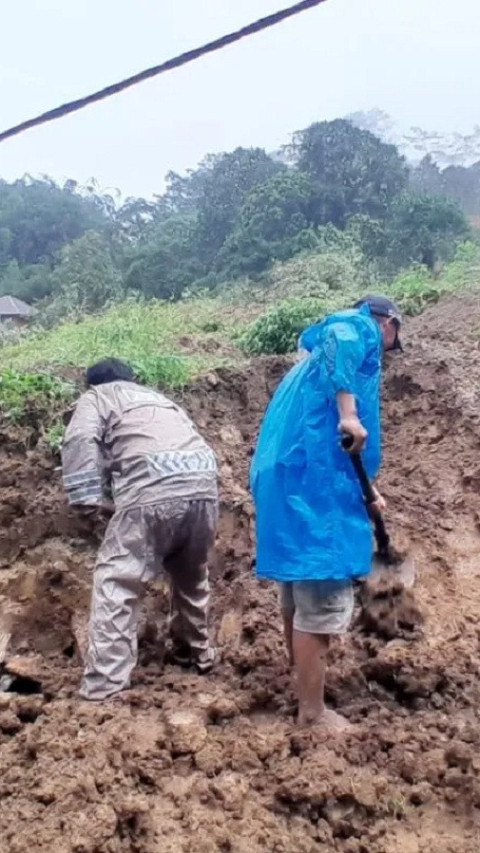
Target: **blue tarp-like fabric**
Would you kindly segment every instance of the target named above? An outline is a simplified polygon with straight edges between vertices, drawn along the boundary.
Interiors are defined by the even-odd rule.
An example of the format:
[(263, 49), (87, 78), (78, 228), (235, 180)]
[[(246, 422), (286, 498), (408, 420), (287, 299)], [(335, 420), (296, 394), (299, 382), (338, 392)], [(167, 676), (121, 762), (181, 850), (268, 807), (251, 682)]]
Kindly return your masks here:
[(257, 540), (257, 576), (278, 581), (325, 579), (344, 580), (369, 574), (372, 554), (372, 534), (360, 488), (349, 457), (340, 446), (336, 392), (345, 391), (355, 394), (360, 419), (369, 433), (363, 457), (369, 477), (376, 477), (380, 464), (380, 386), (382, 339), (380, 329), (366, 305), (360, 309), (341, 312), (306, 330), (300, 340), (300, 347), (310, 354), (290, 371), (277, 389), (264, 418), (251, 468), (251, 486), (256, 508)]

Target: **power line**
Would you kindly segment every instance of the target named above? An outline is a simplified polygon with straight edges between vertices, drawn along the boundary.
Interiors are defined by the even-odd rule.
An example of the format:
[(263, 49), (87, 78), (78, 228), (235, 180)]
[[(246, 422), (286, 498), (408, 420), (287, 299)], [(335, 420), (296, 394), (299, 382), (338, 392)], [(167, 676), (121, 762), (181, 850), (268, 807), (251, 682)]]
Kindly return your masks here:
[(302, 12), (319, 5), (327, 0), (303, 0), (295, 5), (260, 19), (232, 33), (226, 35), (202, 46), (182, 54), (161, 64), (150, 68), (87, 96), (67, 103), (21, 123), (0, 133), (0, 143), (32, 128), (60, 118), (68, 114), (82, 109), (91, 104), (112, 96), (143, 81), (187, 64), (205, 55), (219, 50), (242, 39), (260, 32)]

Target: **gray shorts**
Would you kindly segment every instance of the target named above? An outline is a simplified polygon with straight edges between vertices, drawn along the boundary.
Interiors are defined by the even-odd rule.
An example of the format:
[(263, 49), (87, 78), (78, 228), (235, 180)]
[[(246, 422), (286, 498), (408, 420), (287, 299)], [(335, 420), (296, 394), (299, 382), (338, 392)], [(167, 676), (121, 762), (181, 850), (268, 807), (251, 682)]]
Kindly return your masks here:
[(303, 632), (317, 634), (343, 634), (347, 631), (353, 614), (354, 600), (353, 586), (351, 582), (317, 580), (280, 583), (280, 598), (282, 610), (287, 613), (293, 613), (293, 623), (294, 629)]

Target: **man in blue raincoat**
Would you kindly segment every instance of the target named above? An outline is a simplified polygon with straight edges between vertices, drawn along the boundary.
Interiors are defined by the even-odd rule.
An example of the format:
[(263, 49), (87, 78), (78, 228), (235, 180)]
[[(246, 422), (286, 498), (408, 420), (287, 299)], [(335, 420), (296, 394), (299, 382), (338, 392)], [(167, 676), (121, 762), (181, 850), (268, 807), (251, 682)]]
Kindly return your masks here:
[[(372, 533), (361, 490), (347, 453), (341, 448), (341, 434), (348, 434), (353, 440), (350, 452), (362, 452), (368, 475), (375, 479), (380, 465), (380, 387), (382, 352), (401, 348), (399, 337), (401, 315), (393, 302), (382, 296), (369, 296), (357, 303), (353, 309), (340, 312), (307, 329), (300, 338), (300, 348), (308, 354), (281, 382), (267, 410), (251, 467), (251, 486), (256, 507), (258, 578), (279, 581), (287, 647), (297, 672), (300, 725), (321, 722), (339, 728), (345, 720), (324, 706), (326, 660), (330, 636), (346, 633), (353, 611), (353, 579), (369, 574), (372, 555)], [(379, 509), (385, 505), (377, 491)]]

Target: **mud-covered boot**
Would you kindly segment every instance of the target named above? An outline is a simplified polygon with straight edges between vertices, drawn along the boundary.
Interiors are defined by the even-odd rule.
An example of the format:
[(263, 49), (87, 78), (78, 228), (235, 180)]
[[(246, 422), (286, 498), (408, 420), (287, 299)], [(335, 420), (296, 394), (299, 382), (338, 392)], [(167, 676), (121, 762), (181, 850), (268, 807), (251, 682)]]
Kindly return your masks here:
[(192, 663), (200, 674), (208, 674), (214, 667), (217, 660), (217, 651), (214, 647), (210, 647), (205, 650), (199, 651), (192, 655)]
[(211, 671), (215, 663), (217, 655), (214, 647), (208, 647), (207, 649), (193, 650), (187, 643), (179, 642), (174, 644), (170, 655), (172, 662), (180, 666), (185, 667), (194, 666), (200, 674), (205, 674)]

